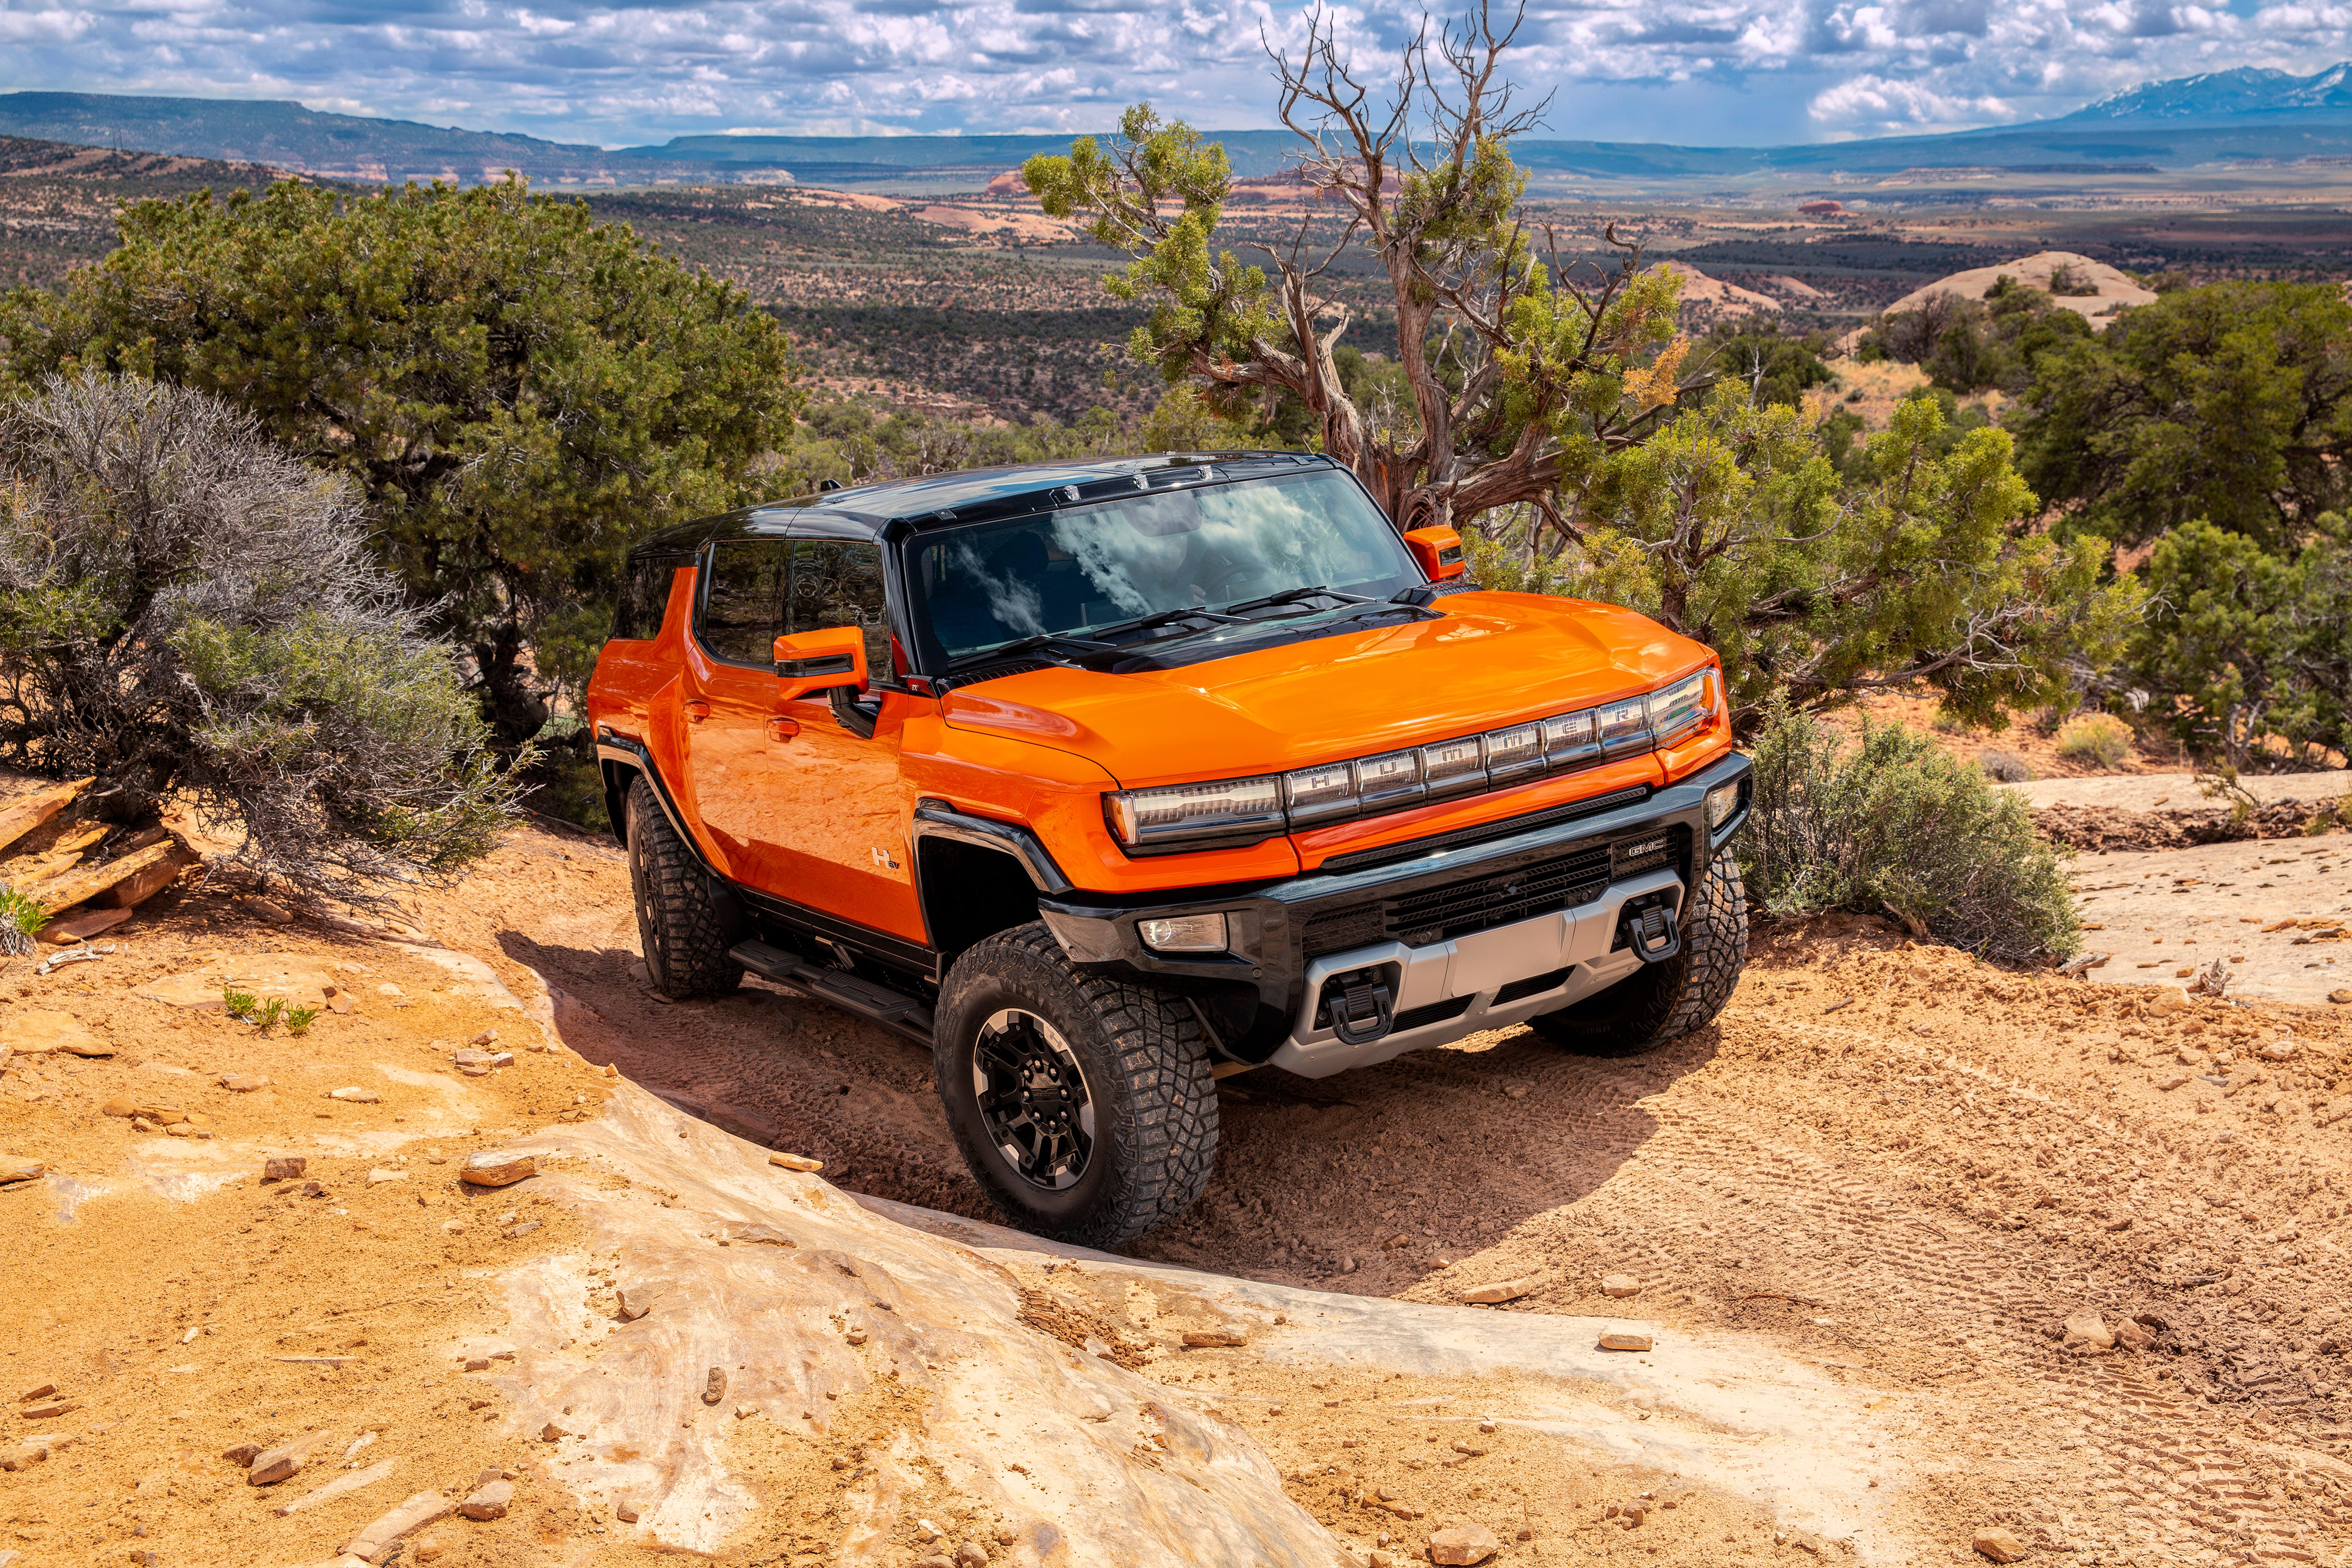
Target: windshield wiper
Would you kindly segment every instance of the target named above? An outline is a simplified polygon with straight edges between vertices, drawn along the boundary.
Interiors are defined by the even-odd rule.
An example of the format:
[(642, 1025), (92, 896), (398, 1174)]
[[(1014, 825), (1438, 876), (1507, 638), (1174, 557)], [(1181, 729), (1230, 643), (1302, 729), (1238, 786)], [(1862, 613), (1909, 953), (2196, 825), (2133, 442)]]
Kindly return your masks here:
[(1335, 616), (1322, 624), (1328, 626), (1371, 619), (1381, 615), (1395, 612), (1403, 612), (1416, 619), (1445, 619), (1444, 613), (1430, 606), (1393, 601), (1371, 601), (1363, 603), (1363, 607)]
[(1235, 603), (1225, 606), (1225, 614), (1236, 616), (1250, 610), (1276, 607), (1317, 597), (1329, 598), (1343, 604), (1363, 604), (1375, 602), (1365, 595), (1345, 594), (1322, 585), (1294, 588), (1255, 599)]
[(1062, 634), (1046, 633), (1021, 638), (995, 647), (963, 656), (950, 661), (947, 668), (953, 670), (985, 663), (997, 662), (1044, 650), (1057, 645), (1089, 653), (1111, 650), (1116, 645)]
[(1196, 606), (1184, 606), (1088, 628), (1098, 637), (1114, 634), (1147, 631), (1185, 620), (1198, 620), (1224, 625), (1248, 624), (1245, 617)]

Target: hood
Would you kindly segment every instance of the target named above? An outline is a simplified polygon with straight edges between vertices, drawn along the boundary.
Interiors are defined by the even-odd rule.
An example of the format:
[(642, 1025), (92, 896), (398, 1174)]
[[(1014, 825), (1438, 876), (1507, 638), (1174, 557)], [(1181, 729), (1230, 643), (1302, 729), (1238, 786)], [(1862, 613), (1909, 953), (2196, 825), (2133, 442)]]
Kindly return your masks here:
[(951, 728), (1001, 735), (1073, 752), (1097, 763), (1127, 788), (1278, 772), (1478, 732), (1625, 696), (1664, 683), (1709, 660), (1706, 647), (1620, 606), (1538, 595), (1482, 591), (1442, 598), (1443, 618), (1332, 636), (1173, 669), (1118, 675), (1060, 667), (1000, 678), (952, 691), (942, 700), (942, 717)]

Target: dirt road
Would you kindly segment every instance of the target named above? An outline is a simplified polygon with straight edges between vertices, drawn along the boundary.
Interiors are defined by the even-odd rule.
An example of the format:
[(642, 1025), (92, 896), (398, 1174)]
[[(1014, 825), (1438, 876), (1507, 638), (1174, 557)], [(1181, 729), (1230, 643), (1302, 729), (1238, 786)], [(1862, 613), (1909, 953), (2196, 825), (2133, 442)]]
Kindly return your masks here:
[[(2352, 1110), (2345, 1008), (2173, 1003), (2154, 989), (2009, 973), (1892, 935), (1878, 922), (1836, 918), (1759, 934), (1748, 975), (1719, 1025), (1643, 1059), (1579, 1059), (1515, 1031), (1318, 1083), (1263, 1071), (1226, 1081), (1217, 1178), (1192, 1215), (1132, 1249), (1140, 1257), (1326, 1290), (1450, 1300), (1472, 1284), (1536, 1273), (1538, 1287), (1505, 1311), (1637, 1315), (1661, 1331), (1746, 1330), (1832, 1377), (1884, 1390), (1906, 1435), (1887, 1466), (1911, 1534), (1965, 1557), (1969, 1529), (1993, 1519), (2077, 1563), (2337, 1562), (2352, 1541), (2352, 1384), (2347, 1375), (2345, 1216), (2352, 1164), (2340, 1119)], [(660, 1005), (635, 983), (625, 868), (612, 850), (535, 837), (501, 857), (505, 871), (441, 913), (547, 976), (572, 1047), (827, 1159), (843, 1185), (906, 1203), (983, 1218), (931, 1099), (927, 1056), (844, 1016), (758, 985), (715, 1005)], [(2147, 1350), (2063, 1343), (2069, 1315), (2146, 1327)], [(1603, 1297), (1604, 1272), (1633, 1275), (1637, 1298)], [(1709, 1561), (1695, 1542), (1665, 1560)]]

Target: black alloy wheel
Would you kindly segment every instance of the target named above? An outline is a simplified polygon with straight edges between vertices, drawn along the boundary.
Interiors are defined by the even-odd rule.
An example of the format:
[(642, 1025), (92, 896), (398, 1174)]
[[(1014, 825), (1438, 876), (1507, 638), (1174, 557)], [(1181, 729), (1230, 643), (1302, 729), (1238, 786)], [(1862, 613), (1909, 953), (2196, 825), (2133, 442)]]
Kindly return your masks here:
[(1045, 1191), (1058, 1192), (1076, 1185), (1087, 1170), (1096, 1143), (1095, 1106), (1082, 1067), (1066, 1041), (1045, 1020), (1026, 1009), (1003, 1008), (983, 1022), (974, 1044), (971, 1070), (975, 1096), (987, 1135), (1023, 1180)]

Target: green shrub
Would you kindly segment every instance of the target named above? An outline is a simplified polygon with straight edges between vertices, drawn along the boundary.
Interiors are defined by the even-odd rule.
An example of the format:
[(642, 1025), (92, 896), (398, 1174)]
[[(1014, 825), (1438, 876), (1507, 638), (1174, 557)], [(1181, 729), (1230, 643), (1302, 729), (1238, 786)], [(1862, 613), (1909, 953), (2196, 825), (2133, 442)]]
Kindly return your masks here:
[(1997, 748), (1986, 748), (1979, 752), (1977, 763), (1987, 777), (1996, 784), (2012, 784), (2031, 781), (2034, 775), (2030, 766), (2022, 757), (2012, 752)]
[(1980, 769), (1946, 755), (1924, 732), (1864, 721), (1857, 742), (1843, 745), (1819, 720), (1774, 699), (1755, 751), (1755, 802), (1749, 824), (1737, 846), (1750, 900), (1768, 913), (1806, 914), (1838, 909), (1897, 915), (1955, 945), (2004, 960), (2069, 955), (2077, 946), (2077, 919), (2059, 850), (2037, 837), (2024, 802), (1995, 787)]
[(47, 914), (37, 901), (12, 887), (0, 886), (0, 955), (12, 956), (28, 953), (34, 950), (33, 935), (49, 920)]
[(2105, 767), (2114, 767), (2128, 755), (2132, 743), (2132, 731), (2123, 721), (2106, 713), (2087, 713), (2067, 721), (2056, 732), (2056, 752), (2066, 760)]

